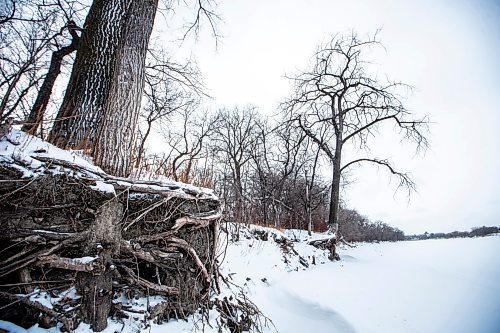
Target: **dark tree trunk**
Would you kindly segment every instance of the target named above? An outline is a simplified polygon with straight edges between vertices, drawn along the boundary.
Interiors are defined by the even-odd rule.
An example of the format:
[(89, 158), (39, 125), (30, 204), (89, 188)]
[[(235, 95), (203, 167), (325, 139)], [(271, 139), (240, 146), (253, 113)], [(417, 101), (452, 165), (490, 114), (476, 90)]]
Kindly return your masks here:
[(127, 13), (123, 28), (122, 37), (117, 57), (110, 91), (107, 99), (103, 118), (99, 123), (98, 132), (93, 153), (95, 163), (109, 173), (120, 176), (128, 176), (130, 172), (132, 155), (144, 83), (145, 67), (145, 61), (149, 39), (152, 31), (158, 0), (143, 0), (139, 1), (133, 1)]
[(79, 47), (66, 93), (53, 128), (49, 136), (49, 141), (62, 148), (83, 149), (91, 149), (94, 143), (98, 127), (104, 112), (116, 66), (117, 56), (127, 11), (132, 0), (94, 0), (86, 20)]
[(307, 172), (306, 175), (306, 207), (308, 226), (308, 235), (311, 236), (312, 234), (312, 209), (313, 191), (314, 187), (317, 168), (317, 165), (319, 157), (320, 150), (318, 147), (315, 157), (312, 169), (312, 173), (311, 180), (309, 186), (307, 183)]
[(234, 182), (235, 198), (236, 203), (235, 212), (235, 218), (237, 222), (242, 223), (244, 219), (243, 218), (243, 189), (241, 177), (241, 166), (240, 166), (238, 161), (234, 161), (235, 166), (235, 170), (233, 178), (234, 178)]
[[(332, 111), (333, 119), (338, 115), (338, 120), (335, 126), (334, 125), (336, 139), (335, 150), (332, 169), (333, 172), (332, 177), (332, 186), (330, 199), (329, 218), (328, 224), (331, 231), (335, 233), (338, 229), (338, 218), (340, 189), (341, 171), (341, 163), (343, 143), (343, 134), (344, 118), (342, 104), (343, 92), (338, 99), (337, 97), (337, 105), (336, 109), (332, 106)], [(342, 82), (345, 87), (345, 83), (343, 80)], [(332, 105), (335, 102), (332, 99)], [(334, 252), (332, 256), (335, 256)]]
[(338, 230), (338, 221), (339, 201), (339, 197), (341, 174), (341, 159), (342, 141), (342, 137), (338, 134), (336, 145), (332, 169), (332, 185), (330, 199), (329, 218), (328, 222), (330, 230), (334, 232)]
[(74, 30), (70, 30), (73, 38), (71, 44), (53, 52), (48, 72), (44, 80), (38, 93), (37, 97), (28, 117), (23, 125), (22, 130), (30, 134), (35, 135), (41, 123), (50, 99), (55, 82), (61, 71), (61, 67), (64, 57), (70, 54), (78, 48), (79, 38)]

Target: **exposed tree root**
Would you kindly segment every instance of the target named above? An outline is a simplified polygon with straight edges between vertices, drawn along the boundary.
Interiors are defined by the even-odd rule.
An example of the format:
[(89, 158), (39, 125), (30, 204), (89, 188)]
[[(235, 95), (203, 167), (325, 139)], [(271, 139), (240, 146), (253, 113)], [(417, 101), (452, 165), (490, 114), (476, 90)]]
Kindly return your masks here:
[(316, 240), (310, 241), (309, 240), (308, 244), (320, 249), (324, 250), (328, 250), (330, 252), (329, 257), (329, 259), (333, 261), (337, 260), (341, 260), (337, 252), (336, 254), (336, 244), (337, 240), (334, 236), (330, 238)]
[[(215, 197), (195, 188), (160, 182), (141, 182), (115, 177), (68, 162), (37, 156), (38, 160), (47, 163), (37, 172), (41, 175), (25, 181), (16, 169), (0, 163), (0, 209), (2, 213), (0, 217), (0, 309), (0, 319), (11, 321), (26, 328), (36, 322), (45, 327), (61, 322), (68, 331), (74, 329), (82, 320), (90, 324), (95, 331), (104, 330), (109, 315), (124, 316), (130, 310), (121, 305), (122, 294), (131, 297), (161, 296), (166, 299), (148, 310), (148, 320), (185, 317), (207, 302), (216, 268), (215, 252), (220, 214), (220, 203)], [(30, 297), (34, 290), (53, 299), (53, 308), (46, 307)], [(93, 188), (98, 181), (112, 185), (118, 194), (100, 192)], [(68, 300), (60, 286), (63, 280), (76, 287), (76, 293)]]

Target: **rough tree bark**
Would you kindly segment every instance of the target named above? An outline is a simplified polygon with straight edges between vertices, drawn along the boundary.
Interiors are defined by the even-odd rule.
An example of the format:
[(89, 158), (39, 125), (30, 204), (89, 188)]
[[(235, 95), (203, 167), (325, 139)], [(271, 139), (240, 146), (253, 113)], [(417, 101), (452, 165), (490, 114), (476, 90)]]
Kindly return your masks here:
[(123, 205), (115, 199), (103, 205), (91, 228), (91, 234), (84, 249), (84, 255), (89, 256), (98, 256), (100, 265), (103, 269), (103, 273), (97, 274), (94, 272), (79, 272), (77, 276), (77, 287), (80, 295), (82, 295), (82, 314), (85, 321), (92, 324), (91, 328), (95, 331), (99, 332), (103, 330), (107, 327), (107, 321), (111, 308), (113, 296), (113, 270), (109, 268), (112, 264), (112, 254), (118, 252), (121, 238), (120, 224), (123, 213)]
[(145, 0), (141, 1), (133, 1), (128, 11), (124, 24), (121, 44), (119, 48), (112, 81), (103, 116), (98, 128), (98, 132), (93, 152), (94, 162), (101, 167), (108, 173), (120, 176), (128, 176), (130, 172), (132, 153), (144, 84), (145, 66), (145, 61), (149, 39), (152, 31), (158, 0)]
[(126, 14), (132, 0), (94, 0), (85, 22), (80, 44), (64, 99), (49, 137), (50, 142), (62, 148), (69, 149), (91, 149), (96, 136), (97, 127), (104, 112), (109, 91), (116, 67), (117, 55), (123, 31), (122, 27), (126, 18)]
[[(342, 134), (341, 130), (337, 133), (336, 140), (336, 144), (334, 158), (332, 162), (332, 185), (330, 198), (329, 217), (328, 221), (329, 227), (332, 232), (336, 232), (338, 229), (338, 219), (339, 205), (340, 191), (341, 169), (342, 147)], [(341, 121), (338, 127), (342, 128), (343, 125)], [(340, 109), (339, 113), (343, 111)]]

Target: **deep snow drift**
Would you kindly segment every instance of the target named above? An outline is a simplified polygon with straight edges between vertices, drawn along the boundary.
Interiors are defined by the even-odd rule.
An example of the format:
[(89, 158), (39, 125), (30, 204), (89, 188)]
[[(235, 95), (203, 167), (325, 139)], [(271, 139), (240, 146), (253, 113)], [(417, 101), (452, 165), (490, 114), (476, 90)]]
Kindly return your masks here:
[[(309, 264), (309, 269), (300, 263), (300, 257), (289, 252), (285, 253), (271, 237), (266, 241), (260, 239), (247, 230), (242, 230), (239, 241), (229, 242), (223, 262), (223, 272), (231, 281), (240, 286), (245, 293), (274, 323), (265, 328), (264, 332), (300, 333), (311, 332), (454, 332), (500, 332), (500, 266), (497, 256), (500, 251), (500, 234), (482, 238), (414, 241), (372, 244), (360, 244), (353, 248), (343, 247), (340, 251), (341, 261), (333, 263), (327, 259), (327, 253), (306, 244), (307, 233), (296, 231), (280, 232), (272, 229), (258, 228), (280, 237), (295, 239), (294, 248)], [(143, 332), (202, 332), (202, 327), (199, 316), (195, 315), (190, 321), (174, 321), (144, 329)], [(105, 332), (136, 332), (139, 325), (131, 319), (121, 323), (111, 321)], [(216, 327), (217, 313), (212, 310), (210, 317), (212, 327), (205, 325), (205, 332), (218, 332)], [(33, 326), (29, 332), (57, 332), (57, 329), (44, 330)], [(81, 324), (76, 332), (89, 332), (88, 325)], [(231, 292), (226, 287), (222, 296)], [(313, 238), (325, 237), (317, 234)]]

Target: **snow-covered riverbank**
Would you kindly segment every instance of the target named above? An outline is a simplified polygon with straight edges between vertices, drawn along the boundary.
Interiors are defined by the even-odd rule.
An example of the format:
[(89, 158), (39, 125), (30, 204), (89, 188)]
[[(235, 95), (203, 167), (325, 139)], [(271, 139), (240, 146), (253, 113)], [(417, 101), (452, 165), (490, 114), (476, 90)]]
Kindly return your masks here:
[[(269, 233), (266, 240), (248, 230), (242, 230), (239, 241), (229, 242), (225, 256), (221, 256), (223, 274), (233, 283), (242, 287), (244, 294), (258, 306), (264, 314), (272, 320), (274, 325), (269, 324), (263, 332), (300, 333), (366, 332), (381, 333), (417, 332), (422, 333), (464, 332), (485, 333), (500, 332), (500, 263), (497, 257), (500, 252), (500, 235), (478, 238), (397, 242), (393, 243), (359, 244), (354, 248), (344, 247), (339, 250), (342, 261), (333, 263), (327, 259), (327, 253), (306, 244), (309, 238), (305, 232), (291, 231), (281, 232), (271, 229), (256, 228)], [(203, 332), (199, 314), (186, 321), (172, 321), (141, 330), (150, 333)], [(110, 320), (106, 333), (123, 332), (130, 333), (139, 331), (140, 322), (134, 321), (132, 317), (121, 322)], [(213, 309), (209, 314), (212, 327), (204, 325), (205, 332), (217, 333), (217, 312)], [(292, 251), (284, 251), (280, 242), (275, 242), (273, 236), (295, 240)], [(28, 332), (60, 332), (57, 328), (45, 330), (33, 326)], [(75, 332), (89, 333), (88, 325), (81, 324)], [(223, 287), (222, 297), (231, 293), (229, 289)], [(321, 238), (325, 235), (314, 235), (313, 238)]]
[[(230, 248), (231, 257), (225, 263), (235, 269), (240, 277), (246, 275), (252, 279), (247, 283), (250, 296), (267, 316), (271, 317), (280, 332), (294, 333), (309, 332), (500, 332), (500, 263), (497, 256), (500, 252), (500, 235), (481, 238), (416, 241), (395, 243), (361, 244), (354, 248), (344, 248), (340, 251), (342, 262), (319, 264), (306, 270), (283, 274), (278, 267), (271, 268), (267, 263), (273, 252), (270, 244), (254, 244), (251, 249), (244, 250), (244, 246)], [(266, 278), (266, 283), (261, 282), (261, 278)]]

